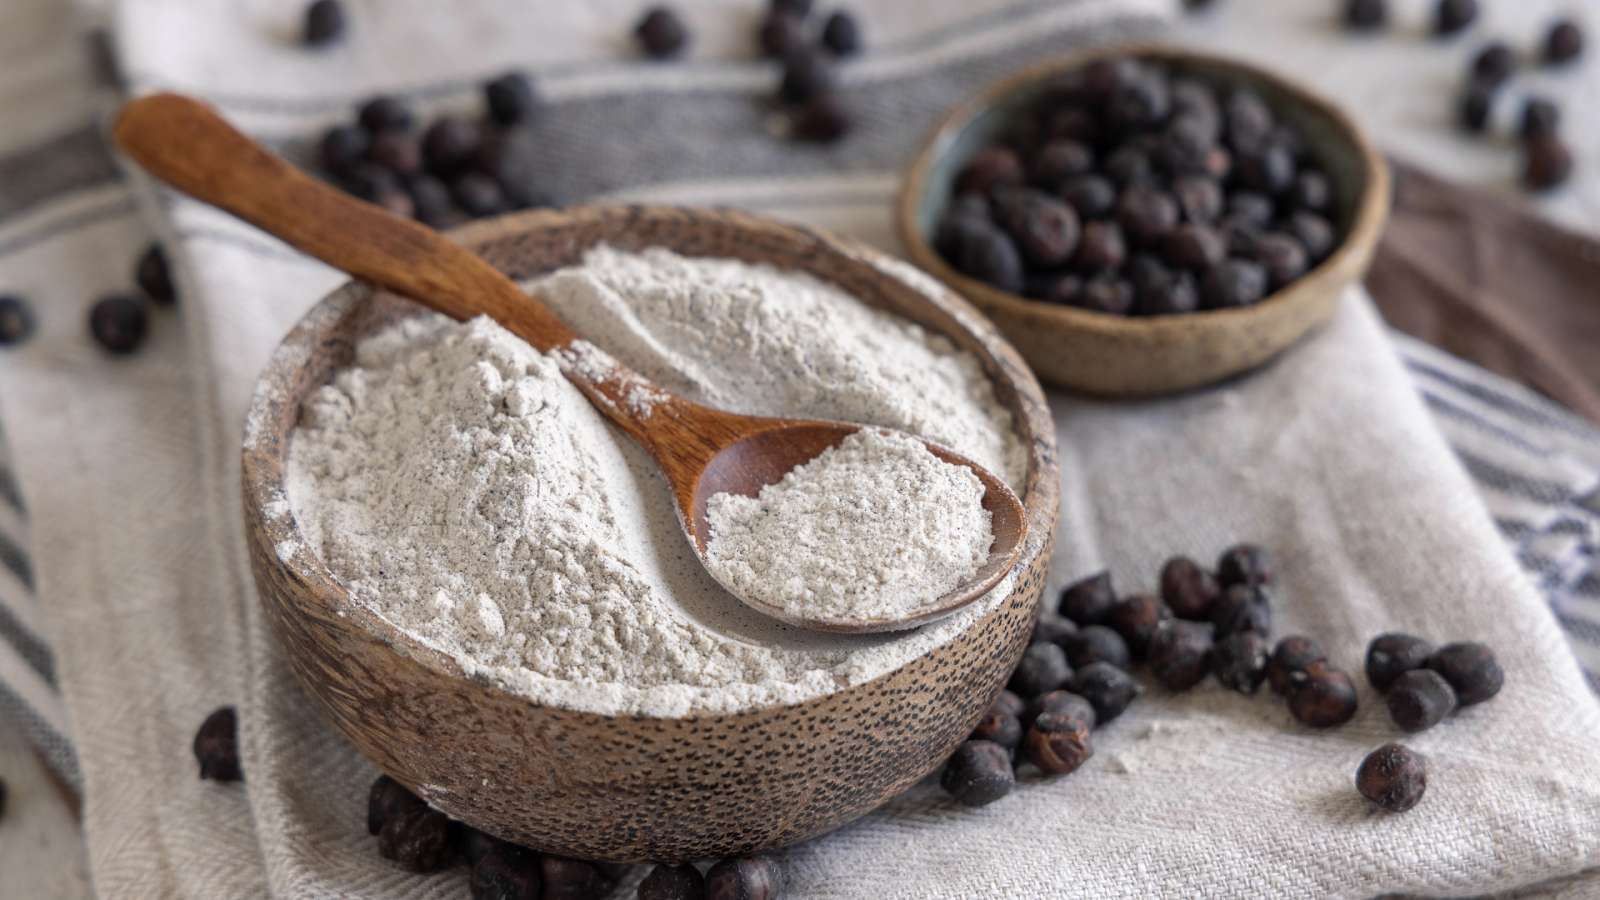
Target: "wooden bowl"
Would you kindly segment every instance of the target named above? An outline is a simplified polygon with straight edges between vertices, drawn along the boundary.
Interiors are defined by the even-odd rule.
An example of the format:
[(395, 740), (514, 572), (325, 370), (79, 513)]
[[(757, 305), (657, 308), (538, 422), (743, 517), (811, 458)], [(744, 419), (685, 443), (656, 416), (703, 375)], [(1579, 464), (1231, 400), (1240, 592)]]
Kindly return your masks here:
[[(1046, 577), (1057, 515), (1059, 476), (1052, 422), (1041, 389), (1021, 358), (971, 307), (930, 278), (861, 244), (733, 212), (647, 207), (594, 207), (530, 212), (464, 227), (455, 235), (516, 280), (577, 263), (586, 249), (603, 242), (626, 251), (661, 245), (684, 255), (732, 258), (802, 270), (831, 282), (870, 305), (890, 310), (948, 337), (981, 360), (1031, 457), (1020, 489), (1030, 529), (1009, 594), (958, 636), (876, 679), (801, 703), (727, 714), (693, 713), (677, 718), (598, 714), (546, 706), (465, 677), (457, 666), (351, 600), (306, 542), (292, 515), (284, 482), (288, 453), (302, 402), (352, 360), (356, 342), (426, 310), (408, 299), (349, 283), (318, 304), (283, 341), (263, 374), (249, 410), (243, 456), (244, 502), (253, 571), (270, 628), (312, 702), (333, 726), (379, 767), (447, 813), (484, 831), (540, 850), (595, 860), (677, 862), (765, 850), (813, 837), (859, 817), (937, 767), (965, 737), (1008, 679), (1033, 628)], [(916, 290), (889, 270), (925, 284)]]
[[(953, 287), (997, 323), (1042, 380), (1069, 389), (1114, 397), (1159, 394), (1201, 386), (1252, 368), (1273, 357), (1331, 314), (1342, 292), (1365, 274), (1386, 218), (1390, 196), (1388, 167), (1361, 129), (1335, 104), (1265, 71), (1237, 62), (1154, 45), (1126, 45), (1101, 48), (1041, 63), (1005, 78), (955, 107), (939, 121), (912, 160), (897, 203), (897, 228), (912, 261)], [(955, 173), (1026, 111), (1050, 77), (1117, 54), (1164, 62), (1176, 73), (1191, 74), (1213, 83), (1248, 84), (1260, 92), (1279, 119), (1298, 130), (1335, 188), (1333, 222), (1342, 239), (1334, 253), (1306, 275), (1253, 306), (1173, 315), (1128, 318), (1036, 301), (1006, 292), (958, 272), (932, 247), (932, 235), (950, 200)]]

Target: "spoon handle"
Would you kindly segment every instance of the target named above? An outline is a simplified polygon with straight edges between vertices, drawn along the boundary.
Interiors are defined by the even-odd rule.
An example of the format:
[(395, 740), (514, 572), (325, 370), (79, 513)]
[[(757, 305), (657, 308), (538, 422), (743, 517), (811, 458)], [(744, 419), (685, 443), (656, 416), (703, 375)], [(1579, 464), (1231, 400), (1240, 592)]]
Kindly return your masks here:
[[(664, 454), (697, 460), (714, 454), (718, 439), (709, 437), (699, 406), (672, 396), (585, 341), (538, 302), (476, 254), (423, 225), (343, 193), (307, 175), (243, 135), (198, 100), (166, 92), (128, 102), (111, 129), (114, 142), (148, 172), (193, 197), (227, 211), (308, 254), (354, 276), (413, 299), (461, 321), (485, 313), (542, 352), (554, 353), (567, 376), (615, 421), (661, 459)], [(678, 422), (676, 429), (659, 420), (652, 429), (644, 423), (659, 412)]]
[(239, 132), (198, 100), (177, 94), (155, 94), (127, 103), (112, 129), (114, 142), (147, 171), (191, 196), (229, 212), (310, 255), (352, 275), (422, 302), (435, 310), (461, 320), (485, 313), (506, 325), (543, 352), (571, 343), (578, 336), (480, 257), (425, 226), (349, 196), (306, 175)]

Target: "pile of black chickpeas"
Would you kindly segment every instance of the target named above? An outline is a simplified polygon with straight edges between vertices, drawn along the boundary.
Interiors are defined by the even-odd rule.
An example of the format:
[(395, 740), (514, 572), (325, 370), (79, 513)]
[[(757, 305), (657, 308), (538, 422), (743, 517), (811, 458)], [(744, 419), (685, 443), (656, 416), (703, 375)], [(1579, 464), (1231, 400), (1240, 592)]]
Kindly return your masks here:
[(954, 175), (949, 205), (936, 227), (933, 246), (952, 267), (995, 288), (1045, 302), (1122, 316), (1168, 315), (1252, 305), (1303, 276), (1335, 250), (1340, 237), (1334, 224), (1335, 188), (1301, 134), (1281, 121), (1262, 94), (1249, 85), (1194, 76), (1164, 60), (1114, 56), (1053, 76), (1040, 87), (1036, 99), (996, 144), (979, 152)]

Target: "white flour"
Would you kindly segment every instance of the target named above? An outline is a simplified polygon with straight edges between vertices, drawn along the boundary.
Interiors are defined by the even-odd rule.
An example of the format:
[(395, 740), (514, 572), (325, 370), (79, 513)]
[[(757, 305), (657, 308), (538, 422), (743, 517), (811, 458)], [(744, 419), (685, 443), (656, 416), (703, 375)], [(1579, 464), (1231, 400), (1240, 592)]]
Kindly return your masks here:
[[(432, 315), (362, 343), (354, 364), (307, 401), (291, 447), (289, 487), (298, 523), (321, 558), (355, 598), (478, 678), (542, 702), (596, 712), (676, 716), (694, 709), (721, 712), (803, 700), (876, 677), (950, 639), (999, 602), (1010, 578), (983, 600), (932, 626), (892, 635), (838, 635), (793, 628), (753, 612), (708, 575), (678, 524), (669, 487), (648, 455), (600, 415), (548, 360), (486, 318), (460, 324)], [(862, 422), (924, 435), (978, 462), (1016, 487), (1025, 473), (1025, 451), (974, 358), (914, 325), (871, 310), (835, 288), (807, 276), (728, 261), (685, 259), (657, 249), (633, 256), (601, 248), (588, 253), (585, 267), (558, 272), (534, 286), (543, 301), (581, 333), (667, 388), (715, 406), (751, 412)]]
[(921, 441), (899, 434), (863, 429), (787, 474), (777, 483), (763, 487), (755, 498), (719, 492), (707, 502), (707, 520), (712, 533), (705, 564), (726, 586), (796, 615), (812, 618), (897, 619), (912, 615), (971, 579), (985, 561), (993, 538), (990, 513), (982, 507), (984, 485), (969, 468), (940, 461)]
[[(532, 288), (569, 326), (668, 391), (709, 406), (742, 413), (867, 423), (918, 435), (962, 454), (1017, 489), (1026, 475), (1027, 449), (1011, 432), (1011, 415), (998, 403), (977, 359), (909, 321), (873, 310), (832, 285), (805, 275), (731, 261), (686, 258), (656, 247), (634, 255), (603, 247), (588, 252), (585, 266), (555, 272)], [(929, 277), (907, 266), (914, 275), (904, 279), (917, 288)]]

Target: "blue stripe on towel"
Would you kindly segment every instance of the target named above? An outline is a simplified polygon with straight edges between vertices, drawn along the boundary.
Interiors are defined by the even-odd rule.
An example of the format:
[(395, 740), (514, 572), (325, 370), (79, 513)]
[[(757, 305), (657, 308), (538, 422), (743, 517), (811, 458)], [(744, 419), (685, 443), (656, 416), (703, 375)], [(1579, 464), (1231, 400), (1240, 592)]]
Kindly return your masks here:
[(0, 563), (14, 578), (0, 574), (0, 669), (13, 674), (14, 684), (0, 680), (0, 714), (11, 719), (59, 776), (80, 793), (83, 784), (70, 738), (55, 723), (67, 722), (56, 681), (55, 660), (46, 638), (27, 624), (39, 618), (22, 501), (12, 469), (4, 432), (0, 429), (0, 501), (10, 506), (15, 514), (0, 516)]
[(1592, 691), (1600, 693), (1600, 621), (1595, 620), (1596, 599), (1600, 597), (1600, 461), (1600, 428), (1524, 387), (1401, 334), (1393, 333), (1394, 341), (1431, 415), (1482, 492), (1498, 527), (1519, 562), (1545, 596), (1579, 660)]

